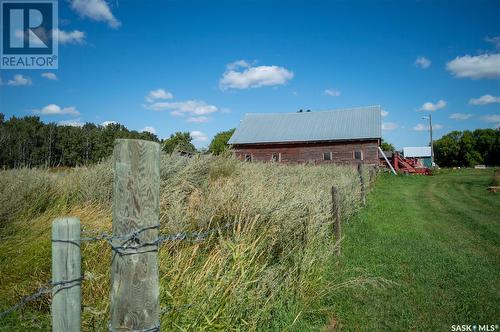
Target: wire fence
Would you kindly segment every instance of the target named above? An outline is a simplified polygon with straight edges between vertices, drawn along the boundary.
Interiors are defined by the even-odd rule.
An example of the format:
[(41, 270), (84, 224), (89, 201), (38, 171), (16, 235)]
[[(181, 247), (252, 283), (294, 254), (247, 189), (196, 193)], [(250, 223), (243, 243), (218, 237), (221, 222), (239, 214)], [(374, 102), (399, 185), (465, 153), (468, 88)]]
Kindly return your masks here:
[(51, 281), (38, 288), (35, 292), (29, 295), (25, 296), (18, 302), (12, 306), (8, 309), (0, 313), (0, 318), (2, 318), (22, 307), (27, 303), (35, 300), (41, 297), (46, 294), (52, 293), (53, 288), (58, 286), (62, 286), (52, 295), (54, 295), (61, 290), (71, 288), (75, 286), (80, 285), (84, 278), (83, 276), (79, 278), (66, 281), (53, 282)]
[[(140, 236), (143, 232), (160, 228), (159, 224), (138, 229), (128, 234), (119, 236), (115, 235), (111, 235), (107, 232), (103, 232), (93, 237), (81, 237), (79, 242), (87, 242), (106, 241), (110, 246), (113, 252), (120, 256), (140, 254), (159, 251), (160, 246), (168, 242), (183, 241), (188, 241), (199, 242), (207, 239), (210, 235), (235, 226), (241, 222), (237, 221), (235, 222), (226, 224), (203, 231), (193, 232), (182, 232), (171, 234), (159, 234), (155, 241), (142, 241)], [(51, 294), (54, 288), (60, 286), (52, 296), (61, 290), (71, 288), (78, 285), (84, 280), (84, 275), (79, 278), (65, 281), (54, 282), (50, 281), (46, 283), (31, 294), (23, 297), (21, 300), (6, 310), (0, 312), (0, 319), (23, 307), (26, 303), (34, 301), (47, 294)], [(178, 307), (168, 306), (161, 310), (160, 314), (164, 314), (183, 309), (191, 308), (194, 304), (188, 304)], [(78, 242), (67, 240), (52, 239), (52, 242), (70, 243), (79, 247), (81, 246)], [(115, 242), (122, 241), (117, 245)], [(150, 331), (157, 331), (154, 328)]]
[[(144, 232), (160, 228), (160, 224), (140, 228), (132, 232), (125, 235), (112, 235), (107, 232), (103, 232), (94, 236), (80, 237), (80, 243), (69, 240), (52, 239), (52, 242), (70, 243), (79, 247), (81, 242), (91, 242), (104, 241), (108, 243), (112, 251), (120, 256), (141, 254), (158, 251), (163, 244), (181, 241), (201, 242), (205, 240), (213, 234), (230, 228), (242, 223), (240, 220), (222, 225), (205, 230), (190, 232), (181, 232), (169, 234), (158, 234), (156, 240), (150, 241), (142, 241), (140, 235)], [(24, 297), (15, 304), (6, 310), (0, 312), (0, 319), (23, 307), (26, 303), (34, 301), (47, 294), (51, 294), (54, 287), (58, 286), (67, 285), (67, 287), (61, 287), (56, 293), (60, 290), (70, 288), (80, 284), (84, 280), (83, 276), (77, 279), (53, 283), (50, 281), (40, 287), (33, 293)], [(161, 314), (191, 308), (194, 304), (187, 304), (180, 307), (167, 307), (161, 310)], [(273, 211), (274, 213), (287, 207), (277, 207)]]
[[(69, 240), (52, 239), (52, 242), (70, 243), (79, 247), (81, 242), (93, 242), (104, 241), (108, 243), (112, 251), (119, 256), (143, 254), (150, 252), (157, 252), (163, 244), (181, 241), (188, 241), (195, 242), (204, 241), (213, 234), (235, 226), (242, 223), (240, 220), (222, 225), (202, 231), (186, 232), (181, 232), (169, 234), (159, 234), (154, 241), (145, 241), (141, 240), (141, 234), (147, 231), (160, 229), (160, 224), (143, 227), (124, 235), (112, 235), (107, 232), (103, 232), (94, 236), (80, 237), (80, 243)], [(65, 281), (60, 281), (55, 283), (49, 282), (40, 287), (33, 293), (24, 297), (14, 305), (0, 313), (0, 319), (23, 307), (27, 303), (36, 300), (44, 295), (52, 293), (52, 289), (57, 286), (64, 286), (59, 289), (52, 296), (56, 294), (59, 290), (70, 288), (80, 284), (84, 279), (83, 275), (81, 278)], [(180, 307), (166, 307), (161, 310), (161, 314), (191, 308), (194, 304), (187, 304)], [(289, 206), (282, 206), (274, 209), (272, 213), (291, 207)]]

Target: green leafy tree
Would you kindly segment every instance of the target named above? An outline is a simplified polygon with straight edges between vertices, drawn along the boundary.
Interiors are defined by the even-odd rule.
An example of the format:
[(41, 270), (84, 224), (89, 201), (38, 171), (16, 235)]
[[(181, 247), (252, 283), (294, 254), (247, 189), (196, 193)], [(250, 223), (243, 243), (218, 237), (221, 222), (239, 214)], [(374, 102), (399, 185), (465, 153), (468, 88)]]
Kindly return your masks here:
[(467, 130), (463, 132), (459, 142), (460, 148), (460, 164), (464, 166), (468, 166), (472, 167), (478, 164), (483, 164), (483, 158), (480, 153), (476, 149), (476, 142), (475, 138), (471, 132)]
[(438, 165), (448, 167), (461, 166), (460, 149), (460, 145), (461, 131), (452, 131), (434, 142), (434, 150), (435, 160)]
[(470, 167), (484, 163), (488, 165), (495, 166), (500, 165), (500, 129), (477, 129), (474, 131), (452, 131), (434, 142), (434, 148), (436, 163), (441, 166), (448, 167), (463, 166)]
[(228, 142), (235, 130), (234, 128), (229, 130), (220, 132), (215, 135), (211, 142), (209, 146), (209, 152), (215, 155), (218, 155), (224, 151), (228, 148)]
[(384, 151), (390, 151), (394, 152), (395, 150), (395, 148), (391, 143), (387, 142), (383, 139), (382, 138), (381, 145), (381, 149)]
[(193, 152), (197, 151), (195, 147), (192, 143), (192, 138), (189, 132), (176, 132), (175, 134), (171, 134), (169, 138), (164, 141), (163, 146), (163, 150), (168, 153), (171, 153), (175, 151)]
[(484, 163), (488, 165), (500, 165), (500, 130), (488, 129), (477, 129), (472, 133), (475, 140), (475, 149), (481, 154), (484, 159)]

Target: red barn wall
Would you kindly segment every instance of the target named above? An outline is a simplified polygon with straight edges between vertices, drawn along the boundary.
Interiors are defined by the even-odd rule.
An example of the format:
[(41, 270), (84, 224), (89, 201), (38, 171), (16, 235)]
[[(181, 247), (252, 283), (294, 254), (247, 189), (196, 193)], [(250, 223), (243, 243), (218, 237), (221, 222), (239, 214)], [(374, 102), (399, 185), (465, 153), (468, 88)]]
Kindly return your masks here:
[[(372, 140), (332, 142), (292, 143), (264, 144), (233, 145), (233, 150), (237, 158), (241, 160), (245, 160), (245, 155), (251, 154), (253, 161), (271, 161), (273, 153), (281, 153), (281, 163), (300, 163), (311, 162), (319, 164), (327, 163), (346, 164), (354, 164), (360, 162), (354, 158), (354, 151), (358, 150), (362, 151), (364, 164), (369, 164), (378, 165), (379, 161), (379, 156), (378, 151), (379, 141), (376, 139)], [(328, 161), (323, 160), (323, 154), (326, 152), (331, 152), (332, 160)]]

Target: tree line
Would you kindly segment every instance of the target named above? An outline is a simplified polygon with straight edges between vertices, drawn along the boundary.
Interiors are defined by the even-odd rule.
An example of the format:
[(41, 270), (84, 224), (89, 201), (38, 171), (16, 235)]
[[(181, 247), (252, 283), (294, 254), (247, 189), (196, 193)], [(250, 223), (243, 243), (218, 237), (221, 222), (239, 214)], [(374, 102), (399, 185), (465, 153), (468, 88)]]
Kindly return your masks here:
[(28, 167), (36, 167), (40, 166), (47, 167), (66, 166), (70, 167), (84, 165), (99, 162), (112, 154), (115, 139), (120, 138), (142, 139), (159, 142), (157, 136), (148, 132), (131, 131), (120, 124), (111, 124), (104, 126), (87, 123), (81, 127), (56, 125), (55, 123), (43, 123), (38, 116), (28, 116), (20, 118), (13, 116), (6, 121), (4, 115), (0, 113), (0, 167), (5, 168)]
[(112, 154), (115, 139), (123, 138), (148, 140), (158, 142), (162, 145), (163, 150), (168, 153), (178, 151), (190, 153), (205, 152), (216, 154), (222, 153), (227, 147), (227, 142), (235, 129), (218, 133), (211, 142), (208, 148), (198, 152), (192, 142), (193, 139), (189, 132), (176, 132), (164, 140), (149, 132), (131, 131), (121, 124), (113, 123), (104, 126), (91, 123), (87, 123), (80, 127), (72, 126), (63, 126), (52, 123), (43, 123), (38, 116), (17, 117), (13, 116), (6, 121), (4, 114), (0, 113), (0, 168), (35, 167), (56, 167), (63, 166), (70, 167), (87, 165), (99, 162), (108, 157)]
[(441, 167), (472, 167), (479, 164), (483, 164), (493, 166), (500, 166), (500, 129), (477, 129), (473, 131), (466, 130), (464, 131), (453, 131), (443, 136), (434, 142), (434, 148), (435, 162)]

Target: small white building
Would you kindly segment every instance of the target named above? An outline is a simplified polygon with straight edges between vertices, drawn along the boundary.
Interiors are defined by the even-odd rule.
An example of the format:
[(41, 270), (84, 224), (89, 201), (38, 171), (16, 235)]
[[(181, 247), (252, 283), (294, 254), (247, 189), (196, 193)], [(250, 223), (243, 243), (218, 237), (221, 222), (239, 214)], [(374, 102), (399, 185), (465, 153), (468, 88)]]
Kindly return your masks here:
[(425, 146), (423, 147), (404, 147), (403, 150), (403, 154), (404, 158), (410, 158), (419, 159), (419, 160), (422, 164), (423, 165), (427, 167), (432, 167), (431, 163), (431, 147), (429, 146)]

